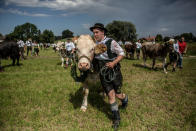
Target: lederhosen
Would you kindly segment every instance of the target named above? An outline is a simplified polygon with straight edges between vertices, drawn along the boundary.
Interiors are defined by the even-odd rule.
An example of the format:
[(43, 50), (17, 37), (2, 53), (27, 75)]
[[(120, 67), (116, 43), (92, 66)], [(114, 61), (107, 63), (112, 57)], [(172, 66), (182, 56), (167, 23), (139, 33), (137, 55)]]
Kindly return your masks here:
[[(112, 89), (114, 89), (116, 94), (120, 94), (121, 92), (122, 81), (123, 79), (120, 68), (120, 63), (117, 63), (114, 67), (115, 75), (115, 79), (110, 82), (109, 82), (106, 80), (105, 80), (104, 76), (99, 73), (100, 77), (100, 80), (103, 88), (107, 95)], [(95, 71), (99, 72), (105, 65), (106, 63), (111, 62), (113, 61), (111, 60), (99, 60), (95, 58), (93, 61), (93, 66)], [(107, 47), (107, 52), (109, 59), (113, 59), (113, 58), (117, 57), (117, 54), (111, 52), (111, 45), (112, 39), (110, 39), (105, 43)], [(107, 80), (107, 77), (106, 78)]]
[(38, 55), (39, 51), (38, 45), (35, 45), (34, 48), (34, 53), (35, 51)]
[(179, 53), (175, 52), (171, 52), (170, 54), (169, 52), (169, 58), (170, 62), (177, 62), (177, 61), (179, 57)]
[(66, 51), (66, 54), (68, 58), (72, 58), (72, 52), (71, 54), (72, 50), (69, 51)]

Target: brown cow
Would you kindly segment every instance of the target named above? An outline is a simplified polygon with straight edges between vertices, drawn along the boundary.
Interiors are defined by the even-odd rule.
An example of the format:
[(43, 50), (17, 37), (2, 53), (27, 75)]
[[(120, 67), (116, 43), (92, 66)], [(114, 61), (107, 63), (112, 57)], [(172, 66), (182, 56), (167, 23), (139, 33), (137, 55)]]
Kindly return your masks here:
[(147, 57), (151, 57), (149, 58), (153, 59), (152, 69), (154, 69), (155, 61), (157, 57), (161, 57), (163, 62), (163, 68), (165, 73), (167, 74), (166, 68), (165, 67), (167, 54), (172, 51), (173, 51), (173, 45), (172, 41), (168, 41), (170, 42), (166, 42), (163, 44), (155, 43), (157, 44), (144, 44), (142, 47), (143, 58), (144, 62), (144, 66), (146, 67), (146, 61)]
[(125, 47), (126, 57), (127, 58), (129, 58), (129, 55), (131, 59), (134, 59), (134, 53), (136, 49), (136, 44), (134, 43), (128, 42), (130, 43), (125, 44), (124, 49)]

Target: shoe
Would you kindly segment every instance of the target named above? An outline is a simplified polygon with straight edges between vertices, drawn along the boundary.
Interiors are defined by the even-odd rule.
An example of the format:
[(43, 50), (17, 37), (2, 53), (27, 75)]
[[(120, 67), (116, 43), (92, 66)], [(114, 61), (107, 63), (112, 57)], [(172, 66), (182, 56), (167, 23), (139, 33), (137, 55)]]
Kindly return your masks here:
[(172, 72), (175, 72), (175, 68), (174, 69), (173, 67)]
[(113, 126), (114, 130), (117, 130), (120, 124), (120, 115), (119, 111), (112, 111), (113, 117), (113, 123), (112, 128)]
[(127, 107), (128, 103), (128, 96), (126, 95), (125, 99), (120, 102), (122, 102), (122, 106), (120, 106), (124, 109)]

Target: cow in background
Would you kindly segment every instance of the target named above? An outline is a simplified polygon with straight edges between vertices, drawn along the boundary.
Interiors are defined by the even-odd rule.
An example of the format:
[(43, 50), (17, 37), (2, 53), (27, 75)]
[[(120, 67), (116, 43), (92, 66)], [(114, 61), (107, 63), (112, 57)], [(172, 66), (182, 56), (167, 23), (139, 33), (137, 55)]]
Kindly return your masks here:
[(125, 49), (126, 54), (126, 58), (127, 58), (131, 57), (129, 58), (134, 59), (134, 55), (136, 48), (136, 44), (131, 42), (126, 42), (124, 47)]
[(61, 66), (64, 67), (64, 66), (66, 55), (65, 42), (58, 41), (56, 45), (56, 51), (60, 52), (59, 53), (60, 58), (61, 56)]
[(167, 41), (169, 42), (165, 42), (164, 44), (155, 43), (157, 44), (146, 44), (142, 45), (142, 51), (143, 55), (144, 65), (146, 68), (146, 61), (147, 57), (151, 57), (149, 58), (153, 59), (152, 68), (153, 70), (154, 68), (156, 58), (160, 57), (161, 58), (162, 58), (164, 72), (167, 74), (167, 72), (165, 66), (166, 62), (166, 58), (168, 53), (173, 51), (173, 42), (171, 41)]
[(2, 69), (1, 64), (1, 59), (5, 59), (9, 57), (12, 59), (12, 64), (14, 67), (16, 59), (17, 61), (17, 65), (19, 65), (20, 53), (19, 47), (17, 43), (13, 41), (4, 41), (0, 43), (0, 69)]

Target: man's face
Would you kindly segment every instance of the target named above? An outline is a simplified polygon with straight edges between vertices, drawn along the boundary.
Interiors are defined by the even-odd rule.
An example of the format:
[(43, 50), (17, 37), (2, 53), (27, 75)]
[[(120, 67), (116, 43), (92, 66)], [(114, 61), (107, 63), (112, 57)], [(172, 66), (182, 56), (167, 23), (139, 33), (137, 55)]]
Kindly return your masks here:
[(182, 42), (184, 41), (184, 37), (181, 38)]
[(103, 31), (99, 29), (95, 29), (97, 28), (93, 29), (93, 32), (95, 40), (99, 42), (103, 40), (104, 38), (104, 31)]

